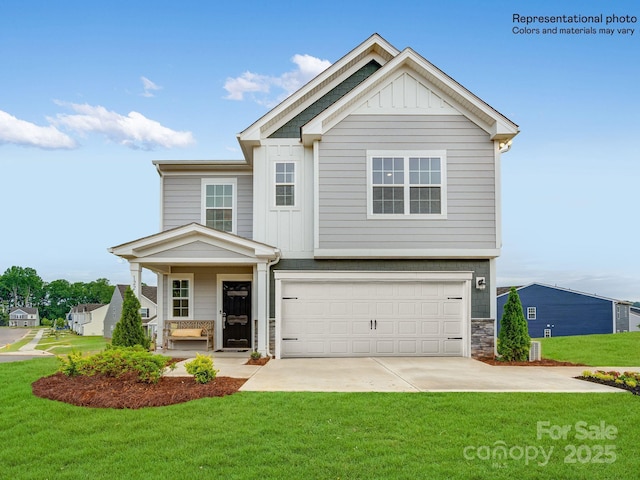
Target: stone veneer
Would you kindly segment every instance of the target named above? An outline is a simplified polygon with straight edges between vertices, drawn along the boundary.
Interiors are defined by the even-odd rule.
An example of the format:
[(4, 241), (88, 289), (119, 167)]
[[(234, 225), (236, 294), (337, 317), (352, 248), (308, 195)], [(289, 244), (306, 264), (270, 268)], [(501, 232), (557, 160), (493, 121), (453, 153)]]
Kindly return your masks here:
[(471, 356), (474, 358), (493, 358), (495, 355), (495, 320), (490, 318), (471, 318)]

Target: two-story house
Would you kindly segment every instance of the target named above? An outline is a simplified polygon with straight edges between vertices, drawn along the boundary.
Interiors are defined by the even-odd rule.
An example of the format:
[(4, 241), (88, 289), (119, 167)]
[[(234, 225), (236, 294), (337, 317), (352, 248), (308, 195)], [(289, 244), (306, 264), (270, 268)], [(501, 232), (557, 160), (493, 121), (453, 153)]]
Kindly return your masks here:
[(14, 327), (35, 327), (40, 325), (39, 309), (31, 307), (13, 307), (9, 312), (9, 326)]
[(215, 320), (215, 348), (251, 348), (280, 357), (449, 355), (453, 356), (492, 355), (495, 332), (496, 259), (501, 249), (500, 160), (519, 127), (411, 49), (399, 51), (376, 33), (238, 135), (244, 159), (236, 161), (155, 161), (161, 192), (161, 232), (111, 248), (111, 252), (130, 261), (133, 289), (139, 296), (142, 267), (158, 274), (158, 328), (181, 319)]

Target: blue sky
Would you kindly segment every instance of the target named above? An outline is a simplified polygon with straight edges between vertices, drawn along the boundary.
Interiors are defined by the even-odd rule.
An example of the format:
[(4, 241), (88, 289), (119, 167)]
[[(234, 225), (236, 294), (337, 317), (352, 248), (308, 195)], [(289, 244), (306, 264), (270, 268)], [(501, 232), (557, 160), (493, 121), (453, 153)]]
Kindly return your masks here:
[(538, 35), (513, 33), (512, 15), (640, 15), (640, 8), (634, 0), (561, 2), (463, 1), (438, 2), (398, 0), (392, 4), (357, 1), (245, 1), (241, 3), (201, 1), (110, 2), (5, 0), (0, 3), (0, 207), (1, 211), (0, 272), (13, 265), (34, 267), (47, 282), (61, 277), (73, 281), (90, 281), (103, 276), (115, 283), (129, 282), (128, 266), (107, 252), (107, 248), (159, 231), (158, 177), (150, 161), (157, 159), (241, 159), (235, 136), (283, 98), (375, 32), (400, 49), (411, 47), (520, 126), (521, 130), (502, 162), (503, 253), (497, 264), (499, 285), (541, 282), (616, 298), (640, 300), (640, 269), (637, 184), (640, 177), (640, 92), (640, 23), (612, 24), (608, 28), (635, 28), (634, 35)]

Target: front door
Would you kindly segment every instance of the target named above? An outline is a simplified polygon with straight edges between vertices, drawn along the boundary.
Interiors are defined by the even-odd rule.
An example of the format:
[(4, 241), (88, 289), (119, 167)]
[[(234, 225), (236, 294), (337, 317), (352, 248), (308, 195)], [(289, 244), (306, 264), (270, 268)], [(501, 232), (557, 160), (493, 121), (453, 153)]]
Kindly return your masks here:
[(251, 348), (251, 282), (245, 281), (224, 281), (222, 286), (223, 290), (223, 348), (238, 348), (247, 349)]

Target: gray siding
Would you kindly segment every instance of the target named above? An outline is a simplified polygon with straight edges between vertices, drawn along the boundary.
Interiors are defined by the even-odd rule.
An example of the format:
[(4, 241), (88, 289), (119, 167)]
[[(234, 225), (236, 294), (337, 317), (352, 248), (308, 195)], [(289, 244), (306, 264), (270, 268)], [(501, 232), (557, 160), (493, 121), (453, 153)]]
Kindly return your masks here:
[[(324, 135), (320, 147), (319, 184), (319, 245), (321, 249), (370, 248), (496, 248), (495, 176), (494, 147), (487, 133), (462, 115), (353, 115), (348, 117)], [(411, 219), (367, 219), (366, 150), (446, 150), (447, 158), (448, 219), (421, 220)]]
[(103, 336), (108, 339), (111, 339), (113, 330), (116, 324), (120, 319), (122, 311), (123, 297), (121, 296), (117, 286), (116, 286), (109, 305), (104, 321), (104, 325)]
[(226, 175), (214, 177), (210, 175), (205, 176), (201, 175), (175, 176), (164, 176), (162, 206), (163, 215), (162, 222), (162, 231), (167, 230), (194, 222), (201, 223), (202, 217), (202, 178), (237, 178), (237, 235), (246, 238), (252, 238), (253, 232), (253, 181), (251, 175), (244, 175), (232, 176)]
[(490, 294), (491, 288), (489, 284), (490, 274), (490, 260), (325, 260), (303, 259), (282, 259), (271, 268), (270, 305), (270, 317), (275, 317), (275, 281), (273, 272), (277, 270), (327, 270), (346, 271), (350, 270), (369, 271), (426, 271), (430, 272), (449, 271), (457, 271), (474, 272), (473, 286), (475, 284), (475, 276), (485, 277), (487, 284), (486, 290), (471, 289), (471, 317), (476, 318), (490, 318), (491, 298)]
[(247, 256), (222, 248), (214, 246), (204, 242), (198, 241), (161, 252), (147, 257), (148, 258), (201, 258), (205, 257), (226, 258), (247, 258)]

